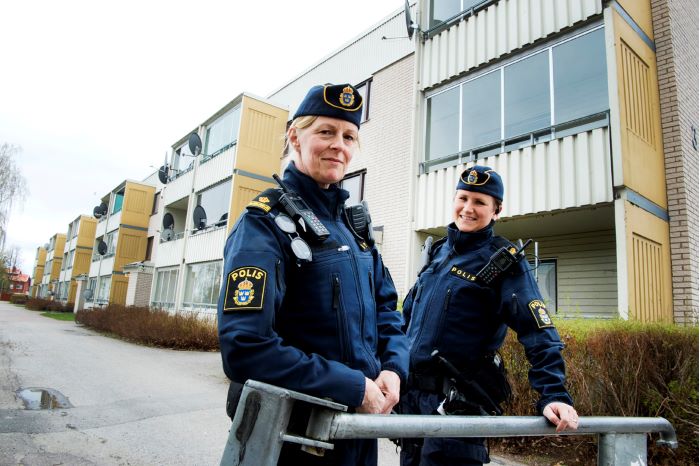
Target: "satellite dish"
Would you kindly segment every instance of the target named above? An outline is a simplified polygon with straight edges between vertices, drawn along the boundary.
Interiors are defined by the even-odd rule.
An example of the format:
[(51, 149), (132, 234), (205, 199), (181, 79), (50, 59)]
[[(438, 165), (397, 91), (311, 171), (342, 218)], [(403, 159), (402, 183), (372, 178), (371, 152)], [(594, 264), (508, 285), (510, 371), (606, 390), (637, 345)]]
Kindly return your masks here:
[(164, 165), (159, 168), (158, 173), (158, 178), (162, 184), (167, 184), (168, 180), (168, 165)]
[(101, 215), (103, 215), (107, 214), (108, 210), (108, 208), (107, 204), (103, 201), (100, 205), (99, 208), (100, 206)]
[(174, 231), (169, 228), (165, 228), (161, 233), (161, 240), (164, 241), (171, 241), (174, 237)]
[(195, 207), (193, 213), (193, 217), (194, 227), (199, 230), (204, 228), (207, 224), (207, 220), (206, 213), (204, 209), (201, 205)]
[(405, 18), (408, 37), (411, 40), (414, 32), (418, 28), (411, 18), (410, 8), (409, 1), (405, 0)]
[(224, 225), (227, 221), (228, 217), (228, 212), (227, 212), (223, 214), (222, 215), (219, 220), (216, 224), (216, 226), (220, 226)]
[(102, 240), (99, 241), (97, 249), (99, 254), (103, 256), (107, 253), (107, 248), (108, 250), (107, 244)]
[(48, 250), (50, 245), (48, 244), (50, 243), (45, 243), (43, 246), (44, 249)]
[(102, 217), (103, 214), (102, 213), (100, 204), (93, 209), (93, 216), (98, 219)]
[(188, 146), (190, 151), (195, 157), (199, 155), (201, 151), (202, 147), (202, 143), (201, 139), (196, 132), (190, 134), (188, 141)]
[(91, 300), (93, 296), (93, 290), (89, 288), (85, 289), (82, 293), (83, 294), (83, 298), (87, 300)]
[(163, 217), (163, 228), (166, 229), (170, 229), (172, 230), (174, 226), (174, 218), (172, 214), (170, 213), (165, 213)]

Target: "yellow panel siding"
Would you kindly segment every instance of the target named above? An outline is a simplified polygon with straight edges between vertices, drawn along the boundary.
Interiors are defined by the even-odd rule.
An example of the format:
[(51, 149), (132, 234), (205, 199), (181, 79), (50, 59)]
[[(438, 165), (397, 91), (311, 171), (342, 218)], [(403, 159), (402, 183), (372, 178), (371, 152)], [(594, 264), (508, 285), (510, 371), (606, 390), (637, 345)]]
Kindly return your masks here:
[(118, 234), (117, 246), (114, 263), (114, 271), (122, 271), (123, 265), (133, 262), (141, 261), (145, 259), (146, 246), (147, 242), (147, 231), (121, 227)]
[(627, 246), (627, 255), (629, 298), (629, 314), (630, 318), (646, 322), (664, 322), (671, 323), (673, 318), (671, 285), (670, 240), (668, 223), (636, 206), (626, 202), (625, 207)]
[(651, 2), (647, 0), (618, 0), (618, 2), (627, 13), (650, 39), (654, 40), (652, 21)]
[(126, 296), (128, 285), (128, 277), (124, 275), (113, 274), (112, 276), (110, 292), (109, 303), (112, 304), (125, 305), (126, 301)]
[(72, 277), (82, 274), (88, 274), (91, 262), (92, 249), (78, 249), (78, 247), (75, 251), (72, 272)]
[(143, 185), (131, 182), (126, 183), (121, 220), (121, 225), (127, 225), (147, 228), (150, 217), (155, 190), (152, 186)]
[(235, 164), (235, 168), (268, 177), (278, 169), (283, 150), (284, 138), (288, 115), (287, 111), (246, 96), (243, 100), (242, 113)]
[(67, 297), (67, 302), (69, 302), (74, 303), (75, 301), (76, 292), (77, 288), (77, 281), (73, 279), (73, 280), (70, 281), (69, 289)]
[(95, 237), (97, 222), (95, 218), (85, 216), (81, 216), (78, 233), (77, 246), (81, 246), (92, 247)]
[(276, 185), (252, 178), (239, 175), (233, 176), (233, 185), (231, 202), (229, 211), (228, 224), (228, 231), (230, 231), (236, 221), (247, 205), (252, 199), (263, 191)]
[(663, 152), (661, 136), (660, 111), (655, 53), (615, 10), (612, 11), (613, 20), (617, 77), (617, 91), (619, 106), (620, 156), (622, 160), (622, 183), (663, 208), (667, 208), (667, 201)]

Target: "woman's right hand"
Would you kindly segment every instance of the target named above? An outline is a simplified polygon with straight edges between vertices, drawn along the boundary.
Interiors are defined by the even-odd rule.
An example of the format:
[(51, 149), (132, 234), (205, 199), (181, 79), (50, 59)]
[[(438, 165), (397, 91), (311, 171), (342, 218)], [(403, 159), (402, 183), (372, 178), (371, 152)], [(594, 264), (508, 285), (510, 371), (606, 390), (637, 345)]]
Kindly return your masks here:
[(378, 385), (370, 379), (366, 377), (365, 382), (365, 392), (362, 404), (361, 406), (357, 408), (356, 412), (366, 414), (380, 414), (385, 404), (385, 397)]

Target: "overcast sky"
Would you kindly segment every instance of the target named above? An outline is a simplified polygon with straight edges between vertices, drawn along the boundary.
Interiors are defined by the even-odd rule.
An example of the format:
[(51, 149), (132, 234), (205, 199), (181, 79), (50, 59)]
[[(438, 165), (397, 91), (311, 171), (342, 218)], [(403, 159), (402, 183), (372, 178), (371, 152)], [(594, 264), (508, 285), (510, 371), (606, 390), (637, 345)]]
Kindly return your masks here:
[(69, 222), (81, 214), (90, 214), (100, 198), (125, 179), (142, 179), (161, 165), (168, 147), (243, 91), (265, 97), (403, 5), (402, 0), (311, 0), (145, 1), (121, 0), (117, 2), (36, 0), (0, 2), (0, 142), (22, 146), (17, 162), (28, 183), (30, 194), (23, 204), (14, 208), (9, 221), (6, 247), (20, 246), (22, 272), (31, 274), (36, 249), (56, 233), (65, 233)]

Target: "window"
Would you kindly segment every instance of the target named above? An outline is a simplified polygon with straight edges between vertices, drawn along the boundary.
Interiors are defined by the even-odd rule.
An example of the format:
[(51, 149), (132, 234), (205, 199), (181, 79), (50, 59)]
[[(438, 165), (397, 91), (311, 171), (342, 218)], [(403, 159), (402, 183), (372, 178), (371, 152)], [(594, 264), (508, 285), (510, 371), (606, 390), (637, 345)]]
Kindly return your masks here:
[(459, 114), (460, 108), (459, 94), (460, 90), (458, 86), (436, 95), (428, 99), (427, 116), (428, 127), (427, 142), (427, 153), (430, 159), (435, 159), (457, 153), (459, 146)]
[(371, 79), (356, 86), (356, 89), (362, 97), (363, 101), (361, 123), (363, 123), (369, 119), (370, 94), (371, 86)]
[(116, 214), (116, 213), (121, 211), (123, 202), (124, 194), (123, 190), (120, 192), (115, 194), (112, 214)]
[(222, 274), (222, 261), (217, 261), (193, 264), (187, 265), (185, 289), (185, 293), (183, 301), (183, 307), (193, 309), (216, 309), (220, 287)]
[(95, 298), (95, 302), (98, 304), (106, 304), (109, 300), (109, 295), (111, 283), (111, 275), (100, 276), (97, 286), (97, 290)]
[(341, 181), (340, 186), (343, 189), (347, 190), (350, 194), (350, 196), (346, 202), (346, 205), (351, 205), (360, 204), (364, 197), (364, 188), (366, 171), (364, 171), (353, 173), (348, 175)]
[(106, 234), (104, 240), (107, 245), (107, 252), (105, 255), (105, 257), (113, 256), (115, 253), (116, 245), (116, 241), (118, 233), (118, 229), (113, 231)]
[(158, 270), (156, 276), (156, 285), (154, 295), (151, 304), (155, 307), (166, 309), (174, 309), (175, 303), (175, 293), (178, 277), (178, 268), (170, 268), (172, 269)]
[(557, 137), (557, 131), (574, 129), (582, 130), (605, 125), (607, 120), (605, 113), (608, 108), (607, 76), (603, 27), (595, 28), (489, 70), (479, 76), (469, 76), (462, 81), (428, 95), (426, 105), (426, 160), (434, 165), (456, 160), (460, 154), (472, 153), (478, 156), (487, 156)]
[(155, 237), (151, 236), (147, 238), (147, 247), (145, 256), (144, 260), (147, 261), (151, 259), (152, 250), (153, 246), (154, 238)]
[(162, 193), (158, 192), (154, 194), (152, 211), (151, 215), (153, 215), (157, 213), (158, 212), (160, 195)]
[(202, 206), (206, 213), (206, 226), (221, 226), (226, 224), (231, 200), (231, 179), (213, 186), (201, 192), (197, 196), (197, 205)]
[(207, 127), (204, 151), (205, 156), (202, 161), (203, 162), (225, 150), (232, 146), (236, 141), (238, 133), (238, 129), (240, 120), (240, 105), (231, 110)]
[(190, 143), (186, 142), (174, 151), (172, 166), (177, 172), (183, 173), (188, 171), (192, 169), (195, 158), (189, 149), (189, 144)]
[(97, 285), (97, 277), (90, 277), (88, 280), (87, 288), (91, 292), (87, 294), (86, 301), (91, 302), (95, 299), (95, 292)]
[(74, 261), (75, 250), (71, 250), (68, 254), (67, 264), (66, 268), (69, 269), (73, 267)]
[(429, 28), (433, 28), (442, 24), (446, 21), (462, 12), (467, 10), (479, 4), (484, 2), (484, 0), (431, 0), (429, 8)]
[(546, 259), (540, 260), (536, 272), (536, 276), (539, 289), (543, 297), (546, 306), (550, 312), (556, 313), (557, 307), (557, 284), (556, 259)]

